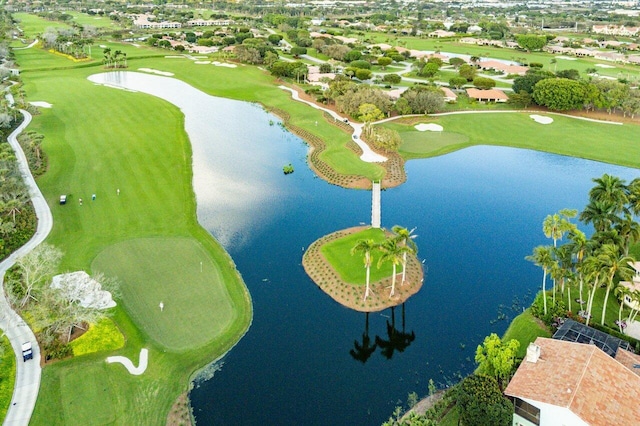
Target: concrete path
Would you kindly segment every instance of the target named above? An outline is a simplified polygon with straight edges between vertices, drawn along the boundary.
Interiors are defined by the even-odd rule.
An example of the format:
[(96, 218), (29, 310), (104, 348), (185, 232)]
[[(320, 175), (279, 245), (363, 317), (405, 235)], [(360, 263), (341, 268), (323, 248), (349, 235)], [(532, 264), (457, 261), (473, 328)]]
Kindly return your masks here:
[[(17, 368), (15, 385), (11, 403), (3, 424), (9, 426), (28, 425), (32, 413), (35, 406), (40, 384), (41, 372), (40, 364), (41, 356), (40, 349), (33, 333), (28, 326), (9, 306), (3, 290), (0, 294), (0, 327), (10, 340), (16, 356), (16, 364)], [(0, 263), (0, 284), (3, 283), (5, 272), (16, 262), (17, 258), (25, 255), (42, 242), (47, 236), (52, 228), (53, 221), (51, 212), (28, 167), (26, 158), (17, 140), (17, 135), (27, 127), (33, 117), (26, 111), (20, 110), (24, 117), (23, 123), (7, 138), (15, 153), (25, 182), (29, 189), (38, 220), (36, 234), (23, 246), (6, 259)], [(27, 342), (32, 342), (33, 359), (24, 362), (22, 358), (21, 344)]]
[(107, 358), (106, 361), (108, 363), (120, 363), (127, 369), (130, 374), (135, 375), (139, 375), (143, 374), (146, 369), (148, 365), (148, 349), (144, 348), (140, 350), (139, 363), (138, 367), (134, 366), (132, 361), (128, 358), (123, 356), (112, 356)]
[[(360, 138), (363, 128), (363, 124), (346, 121), (354, 130), (354, 132), (352, 136), (355, 143), (362, 149), (363, 153), (360, 157), (360, 159), (366, 162), (383, 162), (387, 161), (387, 158), (381, 155), (376, 153), (364, 142)], [(307, 104), (315, 108), (329, 113), (335, 120), (343, 121), (346, 119), (335, 112), (326, 108), (321, 107), (313, 103), (300, 98), (297, 91), (285, 86), (278, 86), (280, 88), (291, 92), (293, 99)]]
[(19, 47), (15, 48), (14, 46), (13, 50), (21, 50), (28, 49), (34, 46), (38, 43), (39, 40), (36, 38), (34, 41), (27, 46), (23, 47)]

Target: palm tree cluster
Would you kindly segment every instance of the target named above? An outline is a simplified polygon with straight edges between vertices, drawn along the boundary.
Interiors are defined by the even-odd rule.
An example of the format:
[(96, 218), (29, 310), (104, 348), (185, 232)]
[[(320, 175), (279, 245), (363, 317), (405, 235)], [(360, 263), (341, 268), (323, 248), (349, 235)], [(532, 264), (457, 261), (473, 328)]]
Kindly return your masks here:
[[(579, 292), (579, 302), (581, 307), (586, 302), (586, 311), (582, 311), (588, 325), (591, 315), (595, 291), (602, 286), (606, 289), (600, 325), (604, 325), (608, 298), (612, 289), (622, 299), (627, 296), (640, 304), (640, 291), (631, 292), (626, 288), (619, 285), (620, 281), (629, 279), (634, 275), (633, 264), (636, 260), (628, 254), (630, 247), (640, 240), (640, 224), (633, 219), (640, 214), (640, 178), (636, 178), (628, 184), (618, 177), (605, 174), (601, 177), (593, 179), (595, 186), (589, 191), (589, 202), (578, 217), (584, 224), (593, 225), (594, 231), (590, 238), (570, 220), (578, 215), (576, 210), (564, 210), (546, 217), (543, 223), (543, 233), (554, 241), (552, 245), (534, 247), (533, 254), (525, 258), (543, 269), (542, 292), (544, 315), (548, 313), (547, 304), (546, 279), (549, 274), (553, 281), (552, 299), (554, 303), (559, 286), (563, 297), (567, 288), (568, 308), (571, 312), (571, 287), (577, 285)], [(587, 287), (587, 300), (583, 302), (583, 289), (585, 282)], [(557, 244), (567, 234), (569, 240), (563, 245)], [(621, 322), (623, 300), (621, 300), (619, 318)]]
[(351, 250), (351, 254), (359, 253), (363, 253), (364, 265), (366, 269), (366, 283), (364, 301), (369, 296), (370, 290), (370, 268), (373, 262), (372, 252), (377, 251), (381, 253), (377, 263), (378, 268), (386, 262), (390, 262), (393, 268), (392, 283), (390, 297), (393, 297), (395, 293), (396, 275), (396, 267), (402, 264), (402, 278), (401, 285), (404, 285), (406, 278), (406, 272), (407, 254), (417, 254), (417, 247), (414, 240), (417, 236), (412, 234), (415, 228), (411, 230), (395, 225), (392, 229), (393, 235), (388, 236), (382, 243), (377, 243), (370, 239), (360, 239)]
[(123, 52), (119, 50), (115, 50), (114, 52), (109, 48), (105, 48), (103, 51), (104, 58), (103, 61), (105, 68), (127, 68), (127, 56), (126, 52)]

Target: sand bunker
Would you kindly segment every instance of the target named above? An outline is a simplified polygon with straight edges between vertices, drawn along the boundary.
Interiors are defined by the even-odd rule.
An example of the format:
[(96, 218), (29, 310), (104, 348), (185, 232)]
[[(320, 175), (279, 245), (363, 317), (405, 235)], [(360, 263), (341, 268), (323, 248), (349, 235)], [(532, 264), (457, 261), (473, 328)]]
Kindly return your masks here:
[(427, 131), (442, 132), (444, 128), (440, 125), (432, 123), (424, 124), (426, 123), (421, 123), (415, 126), (416, 130), (421, 131)]
[(183, 59), (186, 58), (182, 55), (167, 55), (163, 57), (165, 58), (174, 59)]
[(105, 45), (101, 45), (103, 44), (99, 45), (99, 47), (105, 49), (103, 48), (107, 48), (107, 46)]
[(235, 64), (225, 63), (217, 62), (219, 61), (215, 61), (211, 63), (215, 66), (218, 66), (231, 68), (235, 68), (238, 66)]
[(51, 108), (53, 105), (47, 102), (41, 101), (34, 101), (32, 102), (29, 103), (37, 107), (46, 108)]
[(553, 122), (553, 119), (550, 117), (533, 114), (529, 116), (531, 118), (538, 123), (543, 124), (549, 124)]
[(577, 60), (577, 58), (564, 56), (555, 56), (556, 59), (559, 59), (573, 61)]
[(209, 64), (212, 62), (208, 61), (195, 61), (194, 64)]
[(595, 67), (604, 68), (608, 69), (615, 68), (615, 66), (604, 64), (595, 64)]
[(141, 71), (156, 74), (166, 76), (174, 76), (174, 74), (170, 72), (166, 72), (148, 68), (138, 68), (139, 71)]
[(120, 356), (116, 356), (108, 357), (106, 360), (107, 363), (121, 363), (128, 370), (130, 374), (135, 375), (139, 375), (143, 374), (146, 369), (148, 365), (148, 349), (144, 348), (140, 350), (139, 362), (139, 366), (137, 367), (134, 366), (132, 361), (126, 357)]

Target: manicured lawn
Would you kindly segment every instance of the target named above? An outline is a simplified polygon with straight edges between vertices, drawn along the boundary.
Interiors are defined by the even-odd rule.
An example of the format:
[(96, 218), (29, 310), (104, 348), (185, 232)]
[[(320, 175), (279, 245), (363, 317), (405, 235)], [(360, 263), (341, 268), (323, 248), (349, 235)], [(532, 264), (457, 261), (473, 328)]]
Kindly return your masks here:
[[(92, 263), (92, 270), (101, 271), (110, 276), (116, 276), (121, 281), (124, 306), (131, 317), (142, 330), (158, 345), (172, 351), (180, 351), (197, 348), (215, 340), (236, 318), (219, 271), (219, 267), (193, 238), (140, 238), (121, 242), (108, 247), (100, 253)], [(161, 301), (164, 306), (162, 312), (159, 307)]]
[[(78, 371), (66, 370), (61, 378), (61, 387), (62, 405), (64, 409), (63, 416), (67, 424), (110, 424), (116, 420), (113, 408), (113, 395), (111, 391), (109, 382), (105, 376), (105, 370), (112, 367), (104, 363), (89, 366)], [(87, 404), (86, 401), (100, 401), (100, 404)]]
[(13, 394), (16, 370), (16, 357), (7, 336), (2, 336), (0, 343), (2, 346), (3, 352), (0, 358), (0, 363), (2, 367), (0, 370), (0, 418), (4, 419), (10, 403)]
[[(126, 337), (126, 346), (115, 353), (129, 357), (137, 364), (140, 348), (150, 349), (149, 367), (142, 376), (131, 376), (120, 364), (106, 365), (104, 351), (45, 366), (43, 382), (32, 421), (35, 425), (70, 424), (73, 412), (81, 419), (91, 415), (104, 423), (131, 424), (163, 424), (173, 401), (186, 391), (193, 371), (225, 353), (246, 331), (252, 316), (249, 296), (228, 255), (196, 221), (194, 196), (191, 184), (191, 149), (184, 130), (183, 117), (177, 108), (151, 96), (95, 86), (85, 76), (102, 69), (98, 67), (23, 73), (28, 100), (43, 100), (55, 105), (35, 117), (30, 128), (45, 135), (44, 148), (49, 156), (49, 170), (38, 182), (53, 211), (54, 227), (48, 241), (66, 252), (60, 270), (85, 270), (94, 274), (98, 266), (107, 274), (119, 275), (127, 301), (115, 308), (115, 321)], [(89, 391), (71, 377), (91, 376), (95, 383), (108, 383), (109, 397), (103, 397), (99, 390)], [(175, 317), (171, 309), (191, 303), (194, 312)], [(71, 201), (62, 207), (55, 202), (61, 193), (69, 195)], [(160, 297), (165, 298), (166, 317), (158, 318)], [(202, 312), (205, 300), (220, 306), (218, 313), (209, 306)], [(199, 261), (203, 263), (203, 273), (199, 272)], [(138, 274), (143, 268), (148, 270), (146, 275)], [(172, 265), (174, 271), (161, 270)], [(83, 206), (79, 205), (78, 198), (84, 198)], [(74, 424), (88, 424), (80, 419)], [(98, 199), (90, 201), (94, 192)]]
[[(425, 122), (432, 122), (442, 125), (445, 132), (451, 132), (468, 137), (468, 142), (461, 142), (462, 138), (452, 138), (440, 143), (435, 143), (437, 136), (418, 131), (412, 126), (390, 123), (384, 125), (400, 132), (403, 141), (407, 141), (410, 150), (405, 151), (401, 145), (400, 152), (406, 158), (428, 157), (445, 154), (468, 146), (479, 145), (513, 146), (611, 163), (631, 167), (640, 168), (640, 146), (637, 142), (637, 135), (640, 131), (640, 125), (632, 124), (616, 125), (590, 122), (573, 118), (550, 114), (554, 121), (547, 125), (538, 124), (529, 117), (529, 113), (514, 113), (503, 113), (462, 114), (425, 118)], [(425, 143), (420, 153), (416, 152), (415, 143), (423, 137)]]
[(50, 21), (33, 14), (25, 13), (15, 13), (11, 15), (18, 23), (18, 27), (22, 30), (25, 37), (29, 39), (34, 39), (38, 35), (43, 33), (48, 28), (62, 29), (63, 28), (70, 28), (70, 25), (64, 23), (59, 21)]
[(526, 354), (526, 350), (529, 344), (534, 341), (538, 337), (551, 337), (551, 334), (541, 322), (531, 315), (530, 311), (529, 309), (514, 318), (502, 338), (503, 341), (508, 341), (512, 339), (516, 339), (520, 342), (520, 346), (517, 355), (518, 358), (523, 358)]
[[(356, 253), (352, 256), (350, 252), (360, 239), (372, 239), (377, 243), (383, 242), (385, 238), (384, 233), (381, 229), (371, 228), (366, 230), (349, 235), (326, 244), (321, 249), (322, 253), (333, 266), (340, 275), (343, 281), (353, 284), (365, 285), (366, 278), (365, 276), (366, 272), (363, 261), (363, 254)], [(380, 256), (379, 252), (372, 251), (372, 266), (370, 272), (370, 282), (375, 282), (392, 275), (392, 264), (384, 263), (379, 270), (376, 265)], [(397, 273), (401, 273), (402, 267), (397, 266)]]

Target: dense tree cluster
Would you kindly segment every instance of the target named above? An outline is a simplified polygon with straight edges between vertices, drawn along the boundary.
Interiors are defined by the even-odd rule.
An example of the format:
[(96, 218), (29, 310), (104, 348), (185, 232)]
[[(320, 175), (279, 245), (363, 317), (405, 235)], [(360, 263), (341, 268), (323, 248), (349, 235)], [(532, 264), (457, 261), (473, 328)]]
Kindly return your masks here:
[(526, 107), (532, 101), (539, 105), (544, 106), (552, 110), (562, 111), (582, 109), (586, 110), (603, 109), (610, 113), (619, 111), (626, 115), (633, 117), (640, 113), (640, 90), (632, 89), (629, 84), (614, 80), (594, 78), (580, 79), (578, 70), (562, 70), (555, 74), (538, 68), (531, 68), (526, 74), (515, 79), (512, 87), (515, 94), (520, 95), (512, 102)]

